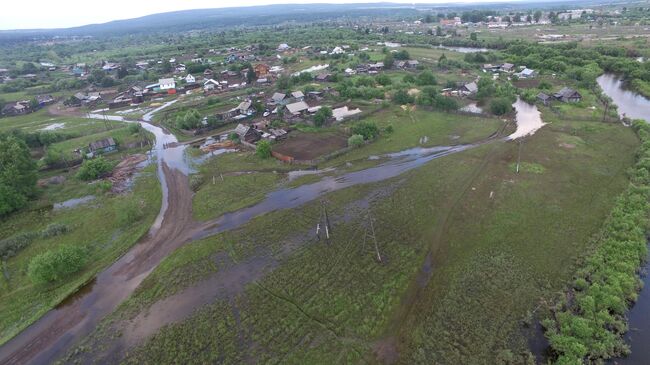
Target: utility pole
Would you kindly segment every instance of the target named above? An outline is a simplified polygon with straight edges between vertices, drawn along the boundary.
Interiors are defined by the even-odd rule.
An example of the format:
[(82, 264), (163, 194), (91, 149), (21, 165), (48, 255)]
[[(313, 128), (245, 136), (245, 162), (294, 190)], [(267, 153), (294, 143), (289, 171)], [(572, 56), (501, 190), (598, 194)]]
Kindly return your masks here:
[(324, 231), (326, 241), (329, 243), (330, 237), (331, 228), (330, 224), (327, 210), (326, 205), (324, 200), (321, 200), (321, 209), (320, 213), (319, 220), (316, 226), (316, 235), (319, 242), (321, 237), (321, 232)]
[(367, 215), (367, 223), (365, 229), (363, 240), (363, 251), (365, 251), (365, 247), (367, 239), (372, 239), (376, 255), (379, 262), (383, 262), (378, 248), (378, 244), (374, 227), (374, 220), (369, 207)]
[(518, 158), (517, 157), (516, 173), (518, 174), (520, 169), (520, 165), (521, 151), (523, 143), (523, 136), (519, 141)]

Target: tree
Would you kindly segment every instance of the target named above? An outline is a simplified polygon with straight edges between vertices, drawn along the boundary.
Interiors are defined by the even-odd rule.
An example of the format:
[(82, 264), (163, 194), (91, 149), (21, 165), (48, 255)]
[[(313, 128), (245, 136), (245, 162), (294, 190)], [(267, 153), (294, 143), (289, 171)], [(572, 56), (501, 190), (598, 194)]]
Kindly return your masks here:
[(401, 105), (413, 103), (414, 99), (410, 96), (406, 90), (402, 89), (399, 89), (393, 96), (393, 100), (396, 104)]
[(70, 275), (80, 270), (84, 265), (87, 256), (86, 252), (83, 248), (66, 244), (61, 246), (57, 249), (48, 251), (34, 257), (30, 262), (28, 268), (28, 275), (33, 283), (42, 284), (57, 281)]
[(436, 29), (436, 36), (440, 37), (443, 36), (442, 28), (439, 26), (437, 26)]
[(13, 136), (0, 136), (0, 216), (4, 215), (21, 208), (27, 203), (29, 197), (33, 195), (35, 191), (37, 179), (37, 167), (35, 162), (31, 158), (29, 149), (24, 141)]
[(470, 35), (470, 39), (473, 41), (477, 41), (477, 34), (476, 32), (472, 32)]
[(410, 55), (408, 51), (406, 50), (401, 50), (397, 52), (396, 52), (394, 56), (395, 59), (400, 60), (406, 60), (410, 59)]
[(498, 98), (493, 100), (492, 100), (490, 104), (490, 109), (493, 114), (498, 115), (502, 115), (507, 113), (511, 111), (512, 110), (512, 106), (510, 101), (506, 98)]
[(422, 72), (417, 76), (417, 85), (423, 86), (432, 85), (436, 85), (437, 83), (436, 77), (435, 77), (431, 71), (427, 70), (426, 70)]
[(320, 127), (326, 123), (328, 119), (332, 117), (332, 111), (330, 107), (324, 106), (317, 111), (314, 117), (314, 124), (318, 127)]
[(533, 18), (536, 23), (538, 23), (540, 20), (542, 16), (542, 11), (538, 10), (533, 14)]
[(119, 67), (117, 71), (117, 75), (118, 79), (122, 79), (127, 76), (128, 76), (128, 72), (126, 68), (124, 67)]
[(376, 138), (379, 134), (379, 129), (375, 123), (364, 121), (354, 124), (351, 129), (353, 134), (357, 134), (363, 136), (364, 140), (370, 140)]
[(392, 53), (387, 53), (385, 57), (384, 58), (384, 65), (386, 69), (392, 68), (394, 64), (395, 59)]
[(256, 155), (261, 158), (264, 159), (271, 157), (271, 145), (269, 141), (263, 140), (259, 142), (258, 143), (256, 147)]
[(392, 84), (392, 80), (391, 79), (388, 75), (384, 74), (380, 74), (376, 76), (375, 79), (377, 83), (383, 86), (387, 86)]

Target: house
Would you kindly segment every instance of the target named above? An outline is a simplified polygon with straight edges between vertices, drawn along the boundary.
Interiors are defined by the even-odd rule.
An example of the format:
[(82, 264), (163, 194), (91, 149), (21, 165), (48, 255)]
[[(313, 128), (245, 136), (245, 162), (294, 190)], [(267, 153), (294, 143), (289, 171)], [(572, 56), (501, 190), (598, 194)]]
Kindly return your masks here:
[(514, 71), (514, 64), (510, 63), (505, 63), (500, 66), (499, 70), (503, 72), (510, 73)]
[(384, 63), (382, 62), (378, 62), (373, 64), (368, 64), (368, 72), (376, 72), (381, 71), (384, 67)]
[(209, 69), (205, 69), (203, 73), (204, 78), (209, 79), (211, 79), (213, 76), (213, 72), (212, 70), (208, 68)]
[(358, 114), (362, 113), (362, 112), (359, 108), (355, 109), (349, 109), (348, 106), (342, 106), (344, 107), (334, 109), (332, 110), (332, 114), (336, 121), (340, 122), (347, 118), (351, 117)]
[(299, 115), (308, 110), (309, 109), (309, 105), (303, 101), (298, 102), (286, 105), (287, 110), (293, 115)]
[(163, 91), (175, 89), (176, 86), (173, 78), (167, 78), (163, 79), (159, 79), (159, 84), (158, 82), (159, 88), (162, 92)]
[(94, 155), (114, 151), (117, 149), (117, 145), (112, 136), (104, 139), (93, 142), (91, 142), (88, 146), (89, 155), (93, 156)]
[(472, 82), (461, 86), (460, 90), (459, 90), (461, 94), (468, 95), (472, 95), (478, 92), (478, 87), (476, 83), (477, 82)]
[(235, 133), (239, 136), (240, 140), (249, 143), (254, 143), (261, 139), (260, 133), (254, 128), (249, 127), (251, 126), (246, 126), (242, 124), (238, 124), (235, 129)]
[(56, 100), (50, 95), (38, 95), (34, 97), (38, 103), (41, 107), (52, 103)]
[(562, 88), (559, 92), (554, 94), (554, 96), (556, 99), (566, 103), (573, 103), (580, 102), (582, 98), (581, 94), (577, 91), (573, 89), (566, 87)]
[(271, 98), (272, 103), (277, 105), (278, 104), (282, 104), (285, 100), (286, 95), (283, 93), (281, 93), (275, 92)]
[(253, 69), (255, 73), (258, 78), (263, 78), (269, 75), (270, 71), (270, 67), (268, 65), (264, 64), (258, 64), (253, 67)]
[(332, 75), (329, 73), (322, 73), (318, 75), (317, 75), (315, 79), (318, 82), (326, 82), (330, 80)]
[(416, 69), (419, 65), (419, 61), (415, 60), (410, 60), (406, 61), (405, 67), (411, 69)]
[(288, 44), (284, 43), (283, 43), (278, 46), (277, 51), (282, 52), (289, 50), (291, 48)]
[(107, 62), (102, 66), (102, 70), (108, 73), (109, 73), (118, 69), (121, 66), (117, 63), (113, 63)]
[(342, 47), (336, 46), (330, 53), (330, 55), (333, 55), (344, 54), (345, 52)]
[(26, 114), (31, 112), (31, 109), (29, 101), (18, 101), (20, 102), (11, 103), (4, 106), (2, 110), (2, 115), (8, 116), (12, 116)]
[(544, 93), (539, 93), (537, 96), (537, 100), (541, 102), (546, 106), (548, 106), (552, 100), (552, 98), (551, 96)]
[(222, 88), (221, 84), (217, 81), (213, 79), (209, 79), (204, 81), (204, 85), (203, 87), (205, 92), (214, 91), (216, 88), (216, 90), (220, 90)]
[(252, 107), (252, 102), (248, 100), (241, 102), (236, 108), (240, 115), (249, 115), (253, 113), (254, 113), (254, 109)]
[(536, 71), (531, 69), (525, 68), (522, 71), (516, 75), (522, 79), (527, 79), (536, 77), (537, 75)]
[(186, 83), (191, 84), (191, 83), (195, 83), (196, 82), (196, 78), (193, 75), (189, 74), (185, 77), (185, 79)]
[(296, 101), (303, 101), (305, 96), (303, 92), (301, 91), (295, 91), (291, 93), (292, 98)]
[(500, 70), (500, 66), (491, 64), (484, 64), (482, 67), (482, 69), (486, 72), (496, 72)]

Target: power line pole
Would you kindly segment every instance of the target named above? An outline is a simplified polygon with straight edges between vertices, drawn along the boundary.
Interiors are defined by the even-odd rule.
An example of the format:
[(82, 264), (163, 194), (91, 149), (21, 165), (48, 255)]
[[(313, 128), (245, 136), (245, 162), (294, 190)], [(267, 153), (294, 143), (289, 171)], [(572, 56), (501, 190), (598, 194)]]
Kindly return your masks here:
[(521, 151), (523, 143), (523, 136), (519, 141), (518, 157), (517, 162), (516, 169), (516, 173), (519, 173), (520, 169), (520, 165)]
[(329, 243), (330, 238), (331, 228), (328, 214), (325, 202), (324, 200), (321, 200), (321, 207), (320, 214), (318, 222), (316, 226), (316, 235), (319, 242), (321, 237), (321, 232), (324, 231), (326, 241)]
[(365, 247), (367, 239), (372, 239), (378, 262), (382, 262), (382, 258), (379, 251), (378, 244), (374, 227), (374, 220), (371, 213), (370, 209), (368, 209), (367, 218), (367, 222), (365, 226), (365, 230), (363, 240), (363, 251), (365, 251)]

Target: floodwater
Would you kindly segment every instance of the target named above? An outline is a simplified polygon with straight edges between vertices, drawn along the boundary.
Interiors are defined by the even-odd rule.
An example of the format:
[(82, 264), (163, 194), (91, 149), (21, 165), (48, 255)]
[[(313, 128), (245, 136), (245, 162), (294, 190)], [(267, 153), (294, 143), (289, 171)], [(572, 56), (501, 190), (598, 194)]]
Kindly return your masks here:
[(541, 114), (535, 105), (529, 104), (519, 98), (513, 105), (516, 111), (516, 116), (517, 128), (514, 133), (507, 137), (507, 139), (512, 140), (528, 136), (534, 134), (539, 129), (545, 125), (541, 117)]
[(53, 204), (53, 209), (55, 210), (59, 210), (59, 209), (76, 207), (76, 206), (87, 203), (94, 200), (96, 197), (93, 195), (89, 195), (83, 197), (70, 199), (63, 202)]
[(646, 287), (641, 292), (637, 301), (627, 315), (629, 326), (629, 330), (625, 336), (626, 342), (630, 345), (631, 353), (629, 357), (620, 359), (615, 359), (610, 363), (624, 365), (645, 365), (649, 363), (650, 359), (650, 330), (650, 288), (647, 287), (650, 283), (647, 273), (650, 271), (650, 261), (648, 259), (644, 268), (645, 276), (643, 280)]
[(603, 74), (596, 80), (605, 94), (609, 96), (618, 107), (618, 112), (621, 117), (627, 117), (633, 119), (641, 119), (650, 122), (650, 100), (637, 93), (624, 89), (624, 83), (618, 75), (610, 74)]
[(446, 46), (440, 45), (436, 48), (443, 49), (453, 51), (461, 53), (484, 53), (489, 51), (489, 49), (485, 48), (472, 47), (468, 47)]
[(461, 108), (460, 107), (460, 111), (472, 113), (477, 114), (481, 114), (483, 113), (483, 109), (476, 104), (478, 103), (471, 103), (467, 105)]
[(66, 123), (54, 123), (49, 125), (48, 125), (40, 129), (42, 131), (50, 131), (59, 129), (64, 128), (65, 124)]
[(269, 193), (263, 201), (253, 206), (234, 212), (225, 214), (215, 221), (207, 223), (198, 233), (193, 236), (193, 240), (198, 240), (225, 231), (237, 228), (255, 217), (277, 210), (294, 208), (318, 198), (326, 194), (356, 185), (377, 182), (397, 176), (422, 165), (432, 160), (455, 153), (460, 152), (479, 145), (463, 145), (426, 148), (418, 147), (395, 153), (385, 155), (391, 159), (387, 162), (364, 170), (351, 172), (340, 176), (327, 176), (315, 183), (302, 185), (297, 187), (280, 189)]
[(321, 64), (314, 66), (311, 67), (295, 73), (291, 75), (293, 76), (297, 76), (301, 74), (301, 73), (312, 72), (323, 70), (328, 68), (329, 66), (329, 64), (319, 65)]

